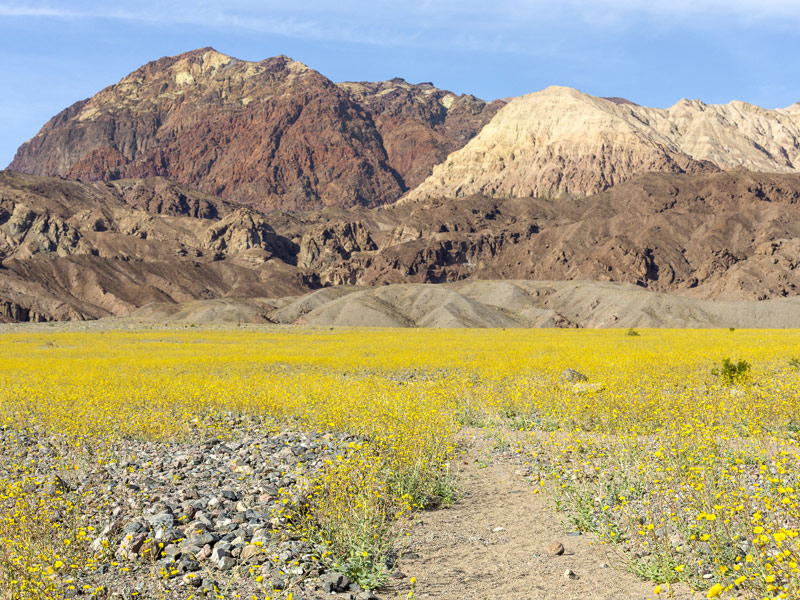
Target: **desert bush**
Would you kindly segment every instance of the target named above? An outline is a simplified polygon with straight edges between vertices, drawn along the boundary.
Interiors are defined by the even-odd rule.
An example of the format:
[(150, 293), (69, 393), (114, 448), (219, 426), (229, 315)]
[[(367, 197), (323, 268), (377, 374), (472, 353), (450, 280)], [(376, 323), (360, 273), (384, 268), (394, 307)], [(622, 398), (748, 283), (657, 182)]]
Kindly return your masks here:
[(751, 366), (747, 361), (741, 360), (734, 362), (729, 358), (723, 358), (721, 367), (712, 369), (712, 375), (719, 377), (725, 385), (731, 385), (743, 382), (749, 378), (749, 373)]

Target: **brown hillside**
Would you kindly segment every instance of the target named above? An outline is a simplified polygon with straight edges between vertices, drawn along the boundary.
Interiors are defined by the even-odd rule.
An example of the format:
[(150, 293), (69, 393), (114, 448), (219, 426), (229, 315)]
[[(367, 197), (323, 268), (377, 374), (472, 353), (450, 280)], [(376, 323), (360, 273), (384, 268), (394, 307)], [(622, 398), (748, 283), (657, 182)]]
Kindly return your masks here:
[(387, 152), (389, 164), (402, 176), (406, 188), (414, 188), (430, 175), (434, 166), (444, 161), (450, 153), (462, 147), (482, 129), (505, 103), (501, 101), (487, 103), (471, 95), (457, 95), (445, 90), (438, 89), (429, 83), (410, 84), (398, 77), (389, 81), (377, 82), (347, 82), (338, 84), (346, 90), (371, 114), (380, 134)]
[(429, 175), (433, 167), (473, 138), (504, 103), (486, 103), (470, 95), (459, 96), (426, 84), (412, 85), (398, 79), (375, 83), (334, 83), (303, 64), (280, 55), (260, 62), (241, 61), (206, 48), (151, 62), (91, 98), (75, 104), (50, 120), (34, 138), (20, 147), (9, 168), (26, 173), (92, 181), (163, 176), (219, 196), (264, 210), (285, 209), (305, 211), (328, 206), (379, 205), (392, 202)]
[(738, 172), (697, 176), (647, 174), (595, 196), (563, 203), (533, 199), (491, 199), (478, 196), (369, 209), (331, 207), (301, 216), (285, 213), (264, 214), (163, 179), (84, 183), (2, 172), (0, 184), (0, 314), (12, 320), (80, 318), (123, 315), (151, 302), (172, 304), (226, 298), (277, 298), (300, 295), (323, 286), (445, 283), (466, 280), (582, 280), (633, 284), (642, 289), (709, 300), (758, 300), (797, 296), (800, 283), (800, 176)]
[(388, 164), (381, 139), (371, 119), (349, 95), (319, 73), (282, 55), (259, 62), (241, 61), (207, 48), (151, 62), (89, 99), (78, 102), (50, 120), (34, 138), (21, 146), (9, 168), (26, 173), (93, 180), (164, 176), (229, 199), (264, 209), (286, 208), (308, 210), (327, 205), (377, 205), (395, 200), (402, 192), (401, 182)]

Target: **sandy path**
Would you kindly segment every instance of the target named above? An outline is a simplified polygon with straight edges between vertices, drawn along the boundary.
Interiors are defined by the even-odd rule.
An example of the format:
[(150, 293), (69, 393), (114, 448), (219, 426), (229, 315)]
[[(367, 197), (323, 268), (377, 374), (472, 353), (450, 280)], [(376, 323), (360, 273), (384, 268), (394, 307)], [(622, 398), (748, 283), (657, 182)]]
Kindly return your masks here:
[[(478, 599), (483, 600), (641, 600), (654, 597), (652, 583), (641, 581), (631, 574), (613, 567), (619, 563), (593, 536), (572, 534), (542, 495), (533, 493), (532, 485), (514, 472), (520, 467), (513, 459), (492, 458), (491, 443), (482, 430), (469, 430), (465, 436), (466, 450), (457, 462), (455, 475), (461, 494), (461, 499), (449, 508), (421, 513), (413, 525), (406, 554), (398, 565), (405, 577), (395, 578), (382, 596), (405, 598), (410, 588), (408, 582), (410, 576), (417, 579), (415, 598), (442, 600)], [(562, 543), (566, 552), (560, 556), (549, 554), (545, 548), (553, 541)], [(566, 577), (566, 570), (571, 570), (577, 578)]]

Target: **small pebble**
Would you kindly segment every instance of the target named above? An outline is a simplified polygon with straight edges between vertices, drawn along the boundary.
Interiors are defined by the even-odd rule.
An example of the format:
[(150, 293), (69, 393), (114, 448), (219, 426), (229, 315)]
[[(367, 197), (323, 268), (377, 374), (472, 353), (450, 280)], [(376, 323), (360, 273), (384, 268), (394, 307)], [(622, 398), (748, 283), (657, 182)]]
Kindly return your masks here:
[(544, 548), (548, 555), (559, 556), (564, 554), (565, 550), (564, 546), (560, 542), (552, 541)]

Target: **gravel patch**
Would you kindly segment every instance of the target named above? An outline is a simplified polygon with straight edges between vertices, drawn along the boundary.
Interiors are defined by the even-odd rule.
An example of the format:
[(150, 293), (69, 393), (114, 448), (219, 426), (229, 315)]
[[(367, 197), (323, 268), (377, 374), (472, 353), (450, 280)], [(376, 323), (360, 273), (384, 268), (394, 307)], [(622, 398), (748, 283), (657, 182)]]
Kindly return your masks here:
[(67, 523), (73, 516), (59, 512), (41, 517), (63, 522), (65, 532), (71, 527), (82, 529), (91, 537), (90, 550), (98, 558), (94, 564), (59, 573), (59, 584), (66, 596), (125, 599), (146, 598), (261, 598), (276, 591), (292, 592), (294, 600), (311, 600), (331, 596), (352, 600), (368, 600), (375, 597), (339, 573), (328, 571), (320, 558), (324, 548), (300, 537), (290, 524), (292, 509), (306, 503), (312, 480), (327, 459), (345, 453), (350, 436), (294, 431), (277, 431), (255, 419), (235, 419), (229, 439), (210, 439), (173, 443), (132, 440), (77, 440), (32, 431), (0, 430), (0, 478), (12, 480), (31, 474), (38, 484), (30, 493), (62, 497), (79, 506), (79, 523)]

